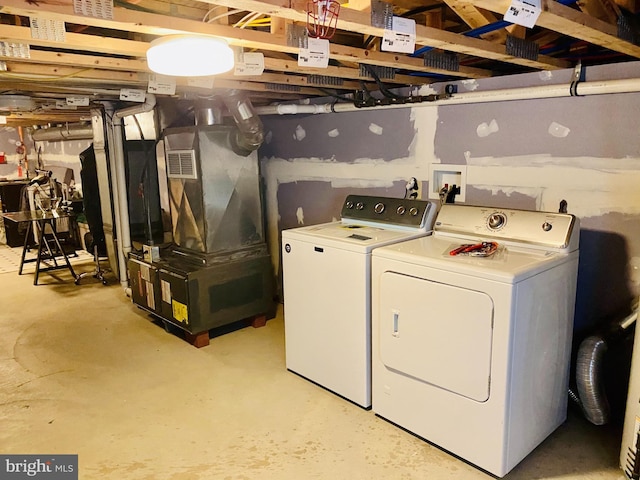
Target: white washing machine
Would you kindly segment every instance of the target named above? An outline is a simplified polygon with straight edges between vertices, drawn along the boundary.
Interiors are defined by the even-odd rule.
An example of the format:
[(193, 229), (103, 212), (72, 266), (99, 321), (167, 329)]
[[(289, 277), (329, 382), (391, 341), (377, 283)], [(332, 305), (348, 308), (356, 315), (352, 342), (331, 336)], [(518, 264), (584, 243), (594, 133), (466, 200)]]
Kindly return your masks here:
[(640, 325), (637, 320), (640, 315), (640, 304), (636, 316), (636, 320), (633, 349), (629, 380), (629, 385), (623, 429), (622, 444), (620, 458), (620, 465), (624, 472), (624, 479), (635, 480), (640, 479)]
[[(372, 256), (373, 411), (377, 414), (496, 476), (504, 476), (566, 419), (567, 397), (578, 260), (579, 222), (573, 215), (455, 205), (443, 205), (435, 222), (433, 235), (374, 250)], [(469, 255), (451, 255), (463, 245), (481, 245), (485, 248), (467, 248)]]
[(343, 204), (340, 221), (282, 231), (282, 248), (286, 368), (365, 408), (371, 408), (371, 253), (374, 248), (430, 234), (436, 212), (436, 204), (426, 201), (355, 195), (349, 195)]

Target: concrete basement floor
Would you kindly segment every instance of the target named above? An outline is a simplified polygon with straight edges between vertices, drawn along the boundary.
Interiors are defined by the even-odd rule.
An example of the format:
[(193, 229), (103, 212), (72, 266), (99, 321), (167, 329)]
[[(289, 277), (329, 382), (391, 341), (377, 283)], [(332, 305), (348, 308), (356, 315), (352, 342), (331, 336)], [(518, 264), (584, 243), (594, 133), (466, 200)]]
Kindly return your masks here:
[[(115, 280), (107, 287), (89, 277), (76, 287), (67, 272), (41, 275), (41, 285), (32, 286), (32, 274), (0, 273), (0, 454), (79, 454), (79, 479), (169, 479), (176, 480), (221, 479), (350, 479), (488, 479), (492, 477), (366, 411), (285, 370), (282, 310), (262, 328), (247, 327), (212, 339), (210, 345), (198, 350), (151, 321), (148, 315), (133, 305)], [(618, 428), (594, 426), (572, 411), (569, 420), (506, 477), (510, 480), (539, 479), (622, 479), (618, 463), (621, 436)], [(91, 271), (90, 262), (75, 267), (77, 271)]]

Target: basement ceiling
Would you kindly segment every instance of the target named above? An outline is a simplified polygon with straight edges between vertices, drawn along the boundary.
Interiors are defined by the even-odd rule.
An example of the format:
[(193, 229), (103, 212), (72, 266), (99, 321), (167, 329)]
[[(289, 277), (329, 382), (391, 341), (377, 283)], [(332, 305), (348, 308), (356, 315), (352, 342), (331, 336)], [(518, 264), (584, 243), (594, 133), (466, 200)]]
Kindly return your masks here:
[[(344, 100), (356, 92), (362, 94), (455, 79), (474, 79), (525, 72), (571, 68), (579, 62), (587, 66), (640, 59), (638, 24), (639, 0), (541, 0), (542, 11), (532, 29), (503, 20), (512, 0), (397, 0), (392, 4), (374, 0), (355, 0), (340, 6), (335, 33), (329, 43), (329, 64), (326, 69), (298, 66), (298, 53), (305, 40), (309, 11), (314, 1), (273, 0), (1, 0), (0, 15), (0, 73), (1, 95), (26, 95), (36, 100), (34, 111), (0, 105), (9, 125), (75, 122), (85, 119), (95, 102), (118, 100), (122, 89), (147, 91), (151, 75), (144, 56), (150, 42), (160, 36), (179, 33), (193, 33), (223, 37), (240, 52), (264, 54), (264, 72), (258, 75), (239, 75), (234, 71), (214, 77), (195, 79), (175, 77), (177, 98), (206, 97), (234, 89), (246, 91), (256, 106), (320, 96)], [(380, 46), (385, 27), (395, 16), (415, 21), (415, 53), (390, 52)], [(92, 15), (82, 14), (93, 6)], [(81, 105), (88, 97), (89, 105)]]

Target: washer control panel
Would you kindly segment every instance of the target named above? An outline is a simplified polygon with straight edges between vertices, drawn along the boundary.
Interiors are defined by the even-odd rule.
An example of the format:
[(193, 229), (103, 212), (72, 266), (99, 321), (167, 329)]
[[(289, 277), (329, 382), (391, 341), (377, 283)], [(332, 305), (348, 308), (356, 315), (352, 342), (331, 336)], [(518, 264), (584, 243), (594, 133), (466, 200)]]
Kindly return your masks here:
[(356, 195), (348, 195), (342, 207), (341, 216), (343, 220), (351, 220), (393, 225), (400, 225), (410, 227), (421, 228), (425, 227), (427, 223), (431, 224), (435, 216), (436, 206), (433, 202), (421, 200), (404, 199), (387, 197)]
[(436, 232), (480, 238), (487, 237), (507, 242), (541, 246), (553, 249), (565, 249), (571, 246), (577, 246), (579, 235), (579, 220), (574, 216), (569, 214), (474, 206), (445, 204), (441, 208), (435, 223), (434, 230)]

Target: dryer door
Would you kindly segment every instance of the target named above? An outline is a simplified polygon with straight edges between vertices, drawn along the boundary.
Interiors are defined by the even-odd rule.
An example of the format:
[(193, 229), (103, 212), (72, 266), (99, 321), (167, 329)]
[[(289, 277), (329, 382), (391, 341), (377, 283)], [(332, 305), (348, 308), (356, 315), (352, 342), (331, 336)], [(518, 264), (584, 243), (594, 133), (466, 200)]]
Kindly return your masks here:
[(379, 351), (381, 360), (386, 367), (400, 373), (479, 402), (485, 402), (489, 397), (493, 312), (493, 300), (485, 293), (387, 271), (382, 274), (379, 292)]

